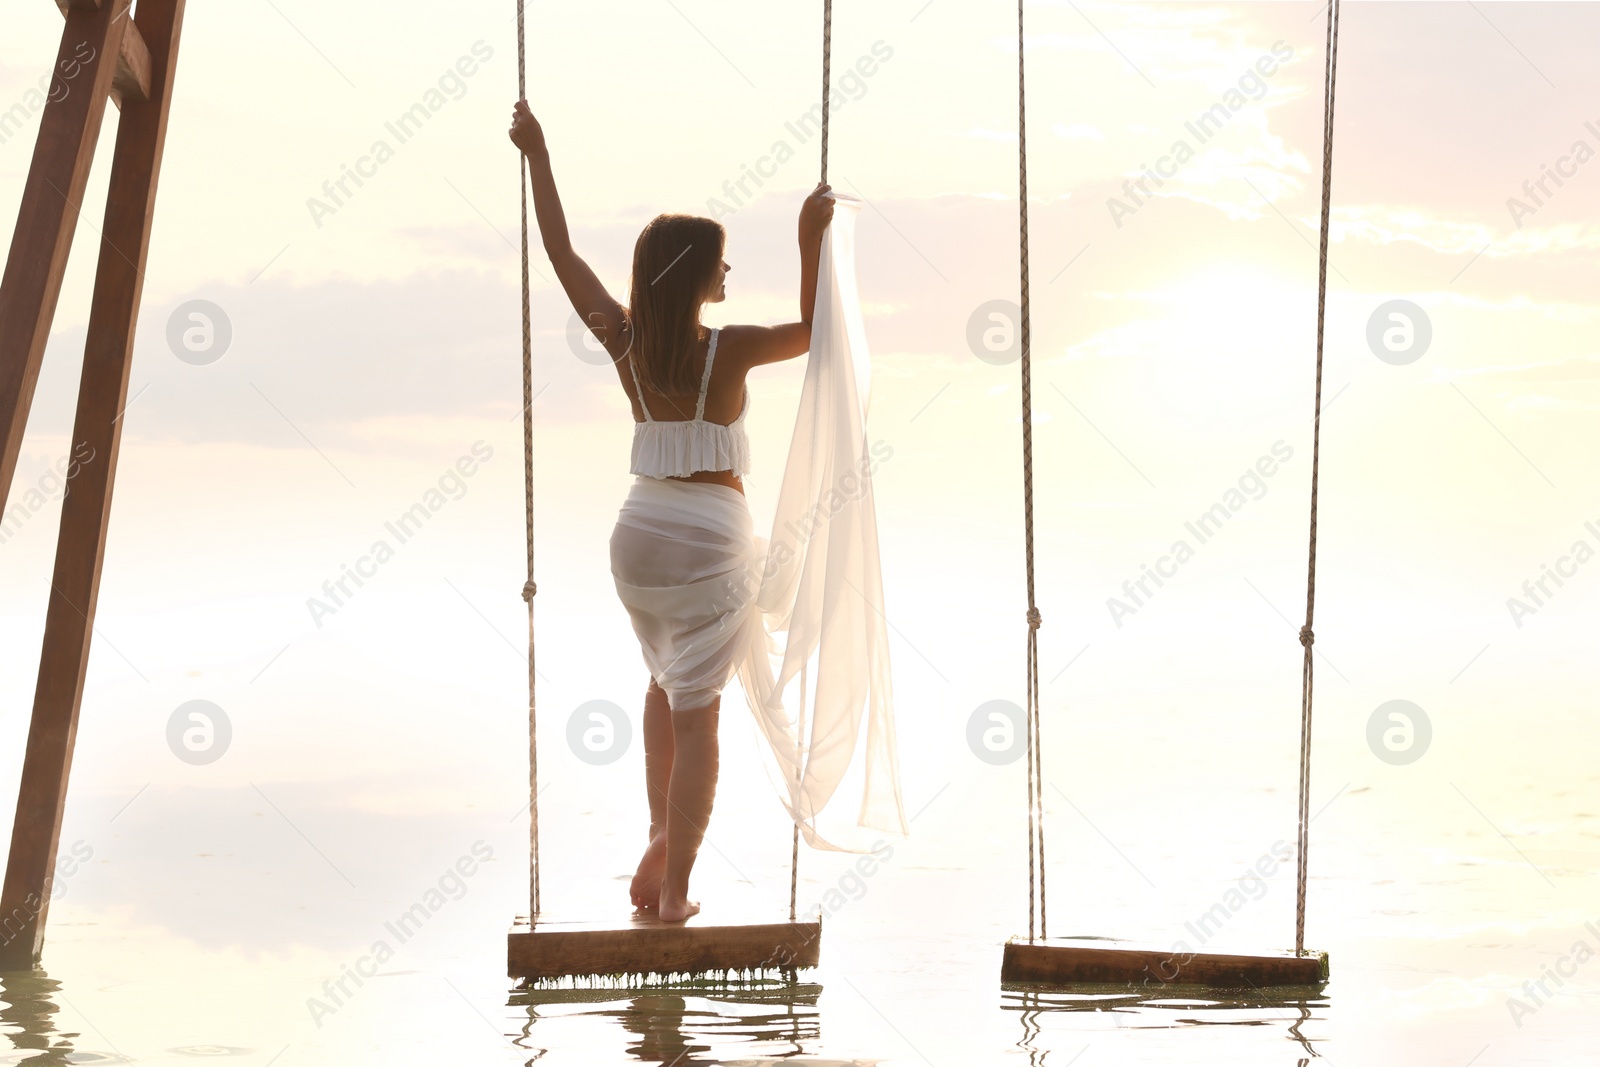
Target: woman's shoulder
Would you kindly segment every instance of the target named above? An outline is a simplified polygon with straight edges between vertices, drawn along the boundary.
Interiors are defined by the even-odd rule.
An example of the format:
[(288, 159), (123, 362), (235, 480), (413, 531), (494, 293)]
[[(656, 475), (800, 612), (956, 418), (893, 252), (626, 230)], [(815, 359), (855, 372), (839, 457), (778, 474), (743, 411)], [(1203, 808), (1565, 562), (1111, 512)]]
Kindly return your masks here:
[(734, 363), (738, 361), (742, 353), (748, 348), (750, 327), (738, 324), (730, 324), (718, 327), (708, 327), (707, 338), (714, 337), (717, 343), (716, 356), (719, 363)]
[(718, 338), (718, 356), (725, 354), (733, 356), (752, 351), (765, 343), (771, 332), (771, 327), (749, 324), (729, 324), (724, 326), (714, 328)]

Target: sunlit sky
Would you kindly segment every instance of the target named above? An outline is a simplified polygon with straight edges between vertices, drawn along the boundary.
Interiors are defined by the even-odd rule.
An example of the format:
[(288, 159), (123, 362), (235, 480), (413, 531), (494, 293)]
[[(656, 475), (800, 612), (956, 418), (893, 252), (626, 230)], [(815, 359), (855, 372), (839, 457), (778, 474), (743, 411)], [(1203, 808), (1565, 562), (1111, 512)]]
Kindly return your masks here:
[[(245, 781), (303, 782), (331, 807), (419, 818), (471, 803), (512, 813), (525, 786), (517, 159), (504, 134), (517, 86), (511, 3), (352, 5), (192, 2), (177, 80), (73, 790), (110, 810), (140, 787), (246, 789)], [(1315, 4), (1038, 2), (1027, 5), (1036, 531), (1048, 750), (1104, 811), (1158, 760), (1176, 796), (1199, 751), (1278, 790), (1262, 825), (1290, 835), (1304, 607), (1322, 140), (1323, 8)], [(1339, 59), (1326, 341), (1318, 596), (1320, 802), (1347, 780), (1386, 790), (1451, 826), (1478, 819), (1449, 785), (1510, 825), (1559, 824), (1572, 789), (1592, 794), (1592, 650), (1600, 564), (1579, 566), (1531, 616), (1513, 619), (1507, 602), (1582, 541), (1600, 550), (1596, 229), (1600, 198), (1600, 6), (1575, 3), (1356, 3), (1345, 5)], [(875, 379), (869, 432), (894, 448), (876, 483), (908, 808), (915, 810), (949, 780), (976, 798), (994, 791), (960, 740), (970, 711), (986, 699), (1022, 700), (1024, 623), (1019, 366), (978, 359), (966, 338), (980, 305), (1018, 297), (1015, 8), (973, 0), (838, 0), (832, 54), (848, 100), (833, 116), (829, 180), (866, 201), (857, 245)], [(820, 23), (813, 3), (592, 0), (528, 5), (528, 98), (544, 126), (576, 245), (620, 296), (635, 234), (654, 213), (727, 207), (729, 296), (707, 322), (780, 322), (796, 314), (795, 212), (817, 178), (817, 145), (791, 128), (817, 94)], [(569, 347), (570, 311), (535, 240), (533, 287), (541, 702), (557, 720), (588, 698), (635, 706), (645, 675), (607, 571), (606, 539), (628, 482), (629, 413), (615, 376)], [(0, 812), (10, 813), (37, 661), (59, 494), (0, 548), (0, 716)], [(41, 485), (66, 453), (112, 137), (102, 140), (11, 498)], [(39, 119), (29, 102), (56, 49), (61, 17), (45, 0), (0, 0), (0, 119), (21, 115), (0, 144), (0, 226), (11, 231)], [(459, 497), (350, 604), (318, 627), (305, 604), (478, 441), (493, 451)], [(1278, 444), (1287, 457), (1225, 529), (1130, 617), (1107, 607)], [(753, 375), (751, 509), (769, 517), (803, 370), (800, 361)], [(160, 732), (172, 708), (191, 697), (215, 700), (234, 715), (239, 748), (206, 772), (171, 759)], [(1433, 713), (1436, 753), (1406, 769), (1375, 762), (1363, 733), (1374, 707), (1400, 697)], [(231, 348), (204, 367), (179, 360), (166, 340), (174, 310), (196, 298), (218, 304), (232, 325)], [(1367, 340), (1375, 312), (1396, 299), (1423, 310), (1432, 341), (1411, 363), (1381, 360)], [(1183, 141), (1194, 153), (1137, 204), (1126, 189)], [(431, 98), (431, 119), (403, 144), (386, 125)], [(329, 213), (326, 186), (360, 164), (372, 173)], [(1202, 142), (1188, 126), (1220, 103), (1228, 118)], [(589, 780), (553, 755), (554, 790)]]

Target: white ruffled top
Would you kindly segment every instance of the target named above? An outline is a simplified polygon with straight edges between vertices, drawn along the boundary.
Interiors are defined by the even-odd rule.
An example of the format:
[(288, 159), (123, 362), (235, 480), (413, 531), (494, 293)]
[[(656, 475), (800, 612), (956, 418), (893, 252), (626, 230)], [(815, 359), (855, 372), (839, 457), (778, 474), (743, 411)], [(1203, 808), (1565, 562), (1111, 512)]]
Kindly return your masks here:
[(694, 418), (689, 420), (655, 420), (645, 405), (643, 389), (630, 352), (628, 358), (645, 421), (635, 423), (630, 473), (656, 478), (683, 477), (699, 471), (730, 471), (741, 478), (749, 470), (750, 452), (744, 421), (749, 408), (749, 391), (746, 385), (740, 413), (732, 423), (722, 424), (706, 420), (703, 416), (720, 329), (712, 329)]

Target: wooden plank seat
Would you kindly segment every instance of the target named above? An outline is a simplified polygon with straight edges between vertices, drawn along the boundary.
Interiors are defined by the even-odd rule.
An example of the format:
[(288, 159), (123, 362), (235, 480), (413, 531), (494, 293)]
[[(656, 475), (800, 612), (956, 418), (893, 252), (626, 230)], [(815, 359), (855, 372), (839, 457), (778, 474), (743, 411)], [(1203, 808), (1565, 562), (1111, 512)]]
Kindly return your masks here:
[(1301, 957), (1289, 952), (1261, 954), (1233, 954), (1181, 951), (1154, 945), (1143, 945), (1109, 938), (1077, 937), (1028, 940), (1014, 937), (1003, 946), (1002, 983), (1072, 986), (1080, 985), (1201, 986), (1215, 988), (1258, 989), (1276, 986), (1316, 986), (1328, 981), (1328, 954), (1309, 952)]
[(520, 916), (508, 933), (508, 976), (534, 982), (567, 978), (625, 979), (631, 976), (721, 975), (750, 977), (765, 974), (787, 974), (818, 966), (822, 925), (820, 920), (718, 925), (694, 915), (682, 923), (664, 923), (652, 917), (636, 913), (617, 921), (541, 919), (532, 925)]
[(823, 985), (815, 982), (770, 978), (754, 981), (730, 981), (710, 976), (698, 976), (685, 980), (647, 982), (635, 987), (611, 985), (579, 986), (575, 985), (531, 984), (518, 987), (508, 994), (507, 1005), (534, 1009), (548, 1005), (605, 1004), (633, 995), (694, 997), (716, 1002), (745, 1006), (769, 1005), (789, 1011), (802, 1007), (817, 1008)]

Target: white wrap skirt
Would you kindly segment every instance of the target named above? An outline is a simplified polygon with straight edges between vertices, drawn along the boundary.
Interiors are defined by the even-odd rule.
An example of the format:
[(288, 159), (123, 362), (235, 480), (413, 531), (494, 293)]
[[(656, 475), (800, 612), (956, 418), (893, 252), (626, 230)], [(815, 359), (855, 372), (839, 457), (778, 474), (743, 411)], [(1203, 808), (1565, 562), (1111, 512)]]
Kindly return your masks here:
[(755, 605), (760, 583), (760, 553), (744, 494), (725, 485), (638, 476), (623, 504), (610, 541), (611, 566), (617, 593), (629, 614), (651, 677), (666, 693), (672, 711), (704, 708), (722, 692), (756, 642), (765, 647), (765, 634)]

